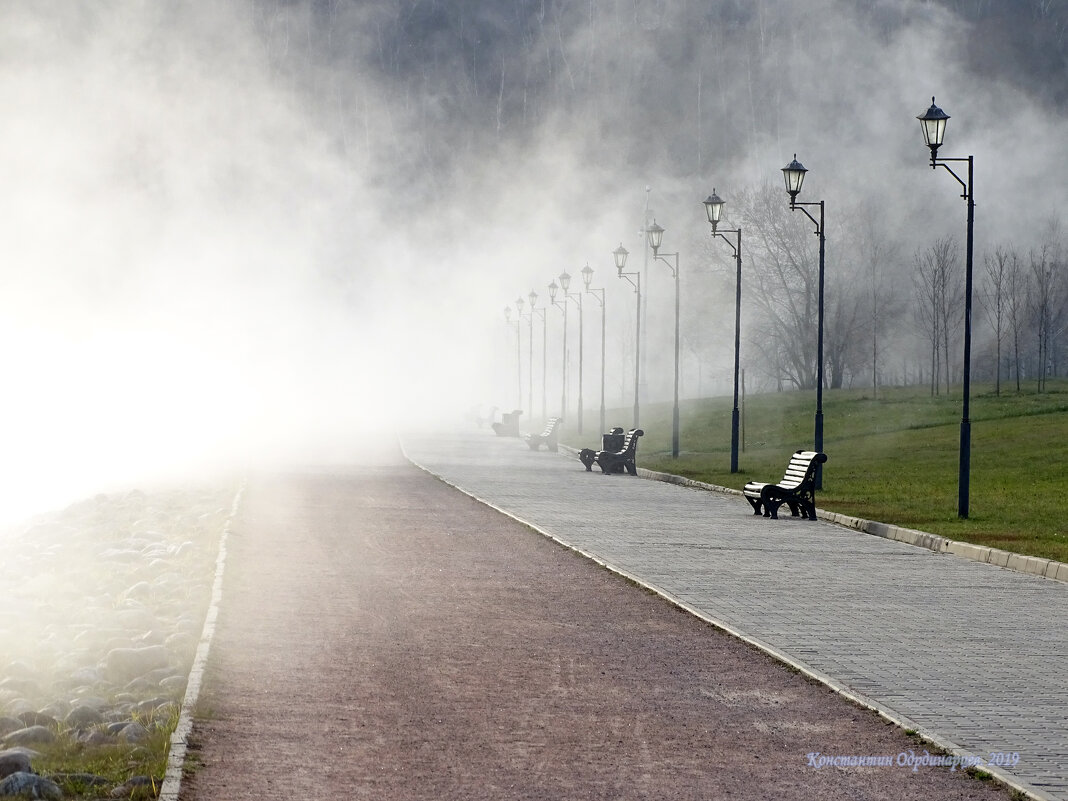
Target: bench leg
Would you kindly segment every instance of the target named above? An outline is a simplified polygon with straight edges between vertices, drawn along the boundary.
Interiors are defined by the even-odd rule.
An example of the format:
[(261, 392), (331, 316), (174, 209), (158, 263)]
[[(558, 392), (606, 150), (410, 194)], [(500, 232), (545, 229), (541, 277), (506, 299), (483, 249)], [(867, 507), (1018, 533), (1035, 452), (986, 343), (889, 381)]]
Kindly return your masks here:
[(579, 458), (583, 465), (584, 465), (587, 472), (592, 472), (592, 466), (596, 459), (596, 453), (591, 449), (586, 449), (582, 449), (579, 453)]
[(754, 499), (748, 496), (745, 496), (747, 501), (753, 506), (754, 510), (754, 515), (758, 516), (762, 514), (762, 502), (758, 499)]
[(764, 508), (764, 517), (774, 519), (778, 518), (777, 512), (779, 507), (787, 500), (778, 493), (773, 485), (767, 485), (761, 489), (760, 500)]

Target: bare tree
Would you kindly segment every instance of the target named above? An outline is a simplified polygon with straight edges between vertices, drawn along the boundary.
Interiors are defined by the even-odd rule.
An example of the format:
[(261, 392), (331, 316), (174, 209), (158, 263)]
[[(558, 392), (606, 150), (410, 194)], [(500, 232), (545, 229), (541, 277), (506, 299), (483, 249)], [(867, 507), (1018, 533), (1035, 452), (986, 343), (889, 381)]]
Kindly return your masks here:
[(984, 297), (983, 307), (994, 334), (995, 346), (995, 395), (1000, 395), (1002, 364), (1002, 345), (1007, 323), (1010, 264), (1014, 255), (1009, 247), (1002, 245), (997, 245), (992, 253), (987, 253), (984, 258), (986, 271), (985, 276), (986, 291)]
[(917, 302), (913, 308), (914, 320), (930, 346), (930, 391), (932, 396), (938, 394), (940, 387), (938, 379), (939, 373), (939, 356), (938, 343), (940, 338), (939, 317), (937, 310), (939, 306), (939, 286), (934, 266), (927, 252), (917, 252), (914, 257), (913, 284)]
[(873, 202), (860, 206), (848, 227), (853, 234), (850, 245), (853, 259), (857, 266), (857, 298), (862, 302), (861, 314), (866, 316), (866, 330), (857, 330), (857, 348), (861, 347), (860, 340), (864, 339), (871, 344), (864, 361), (870, 360), (870, 372), (873, 394), (877, 398), (880, 381), (880, 356), (885, 337), (892, 322), (901, 310), (895, 289), (900, 250), (899, 243), (890, 239), (879, 209)]
[(788, 382), (801, 389), (811, 389), (816, 387), (817, 364), (818, 262), (808, 229), (784, 207), (780, 190), (765, 183), (760, 189), (739, 193), (736, 198), (738, 219), (746, 232), (746, 248), (748, 252), (747, 295), (757, 312), (754, 316), (752, 347), (761, 352), (763, 365), (771, 365), (772, 378), (778, 383)]
[(1051, 219), (1047, 228), (1047, 237), (1039, 249), (1030, 251), (1030, 279), (1029, 307), (1035, 327), (1037, 359), (1037, 388), (1039, 392), (1046, 391), (1047, 378), (1052, 366), (1052, 353), (1051, 346), (1056, 320), (1060, 315), (1063, 307), (1063, 300), (1061, 291), (1063, 264), (1062, 250), (1059, 240), (1059, 222)]
[(1006, 280), (1008, 321), (1012, 330), (1013, 344), (1013, 357), (1016, 389), (1019, 393), (1021, 389), (1021, 362), (1020, 353), (1021, 337), (1026, 321), (1026, 306), (1029, 293), (1029, 284), (1028, 277), (1022, 268), (1019, 257), (1014, 248), (1008, 251), (1008, 260)]
[(951, 382), (950, 359), (950, 346), (955, 340), (951, 333), (957, 326), (963, 313), (963, 283), (956, 267), (958, 258), (956, 241), (950, 238), (940, 238), (925, 250), (918, 252), (914, 259), (914, 284), (919, 302), (916, 307), (917, 321), (923, 325), (930, 339), (931, 349), (932, 395), (940, 393), (940, 380), (944, 375), (947, 391)]

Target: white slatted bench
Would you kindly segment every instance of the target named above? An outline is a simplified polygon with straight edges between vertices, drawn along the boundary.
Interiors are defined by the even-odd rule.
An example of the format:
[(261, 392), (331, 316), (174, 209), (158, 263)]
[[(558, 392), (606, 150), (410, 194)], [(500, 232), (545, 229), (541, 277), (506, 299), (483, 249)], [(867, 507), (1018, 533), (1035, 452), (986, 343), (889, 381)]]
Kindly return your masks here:
[(557, 417), (553, 417), (548, 419), (546, 426), (540, 435), (528, 434), (526, 438), (527, 443), (531, 450), (537, 451), (544, 443), (550, 452), (558, 452), (558, 444), (559, 428), (562, 418)]
[(777, 509), (784, 503), (788, 504), (794, 517), (800, 516), (812, 520), (816, 520), (815, 495), (815, 476), (819, 465), (828, 461), (825, 454), (812, 451), (797, 450), (793, 455), (781, 481), (776, 484), (757, 482), (750, 482), (745, 485), (743, 493), (754, 509), (754, 514), (777, 519)]
[(493, 422), (492, 427), (497, 436), (520, 437), (519, 424), (519, 418), (524, 412), (517, 409), (510, 413), (502, 413), (502, 418), (500, 422)]
[(594, 460), (605, 474), (626, 472), (633, 476), (637, 476), (636, 460), (636, 451), (639, 437), (644, 435), (644, 431), (640, 429), (631, 429), (624, 437), (623, 444), (619, 451), (610, 451), (604, 450), (596, 452), (588, 451), (580, 454), (580, 458), (589, 470)]

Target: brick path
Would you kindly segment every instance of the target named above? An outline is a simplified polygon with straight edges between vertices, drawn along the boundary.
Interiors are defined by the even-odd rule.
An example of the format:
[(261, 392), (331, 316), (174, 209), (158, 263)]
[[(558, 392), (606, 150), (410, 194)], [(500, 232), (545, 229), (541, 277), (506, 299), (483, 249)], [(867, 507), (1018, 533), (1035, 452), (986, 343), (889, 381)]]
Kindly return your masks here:
[(530, 451), (523, 442), (482, 431), (405, 435), (403, 445), (411, 461), (480, 499), (652, 587), (685, 606), (776, 653), (959, 753), (989, 758), (990, 753), (1019, 754), (1015, 768), (992, 769), (1040, 798), (1068, 799), (1068, 585), (898, 543), (826, 523), (789, 519), (769, 521), (754, 516), (742, 498), (619, 475), (588, 474), (574, 456)]

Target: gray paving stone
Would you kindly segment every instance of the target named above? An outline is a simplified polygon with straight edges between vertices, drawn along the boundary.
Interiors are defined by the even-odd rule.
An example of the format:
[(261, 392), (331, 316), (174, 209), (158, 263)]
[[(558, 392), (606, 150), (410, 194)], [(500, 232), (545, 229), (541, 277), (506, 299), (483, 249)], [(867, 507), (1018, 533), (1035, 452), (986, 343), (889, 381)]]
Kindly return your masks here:
[(1068, 651), (1068, 585), (869, 535), (835, 524), (784, 518), (774, 522), (753, 515), (748, 504), (738, 496), (585, 469), (573, 456), (530, 451), (522, 441), (476, 432), (405, 434), (402, 444), (412, 461), (474, 496), (641, 581), (885, 707), (938, 737), (984, 759), (994, 752), (1019, 753), (1019, 764), (1005, 772), (1052, 798), (1068, 800), (1068, 684), (1064, 667)]

